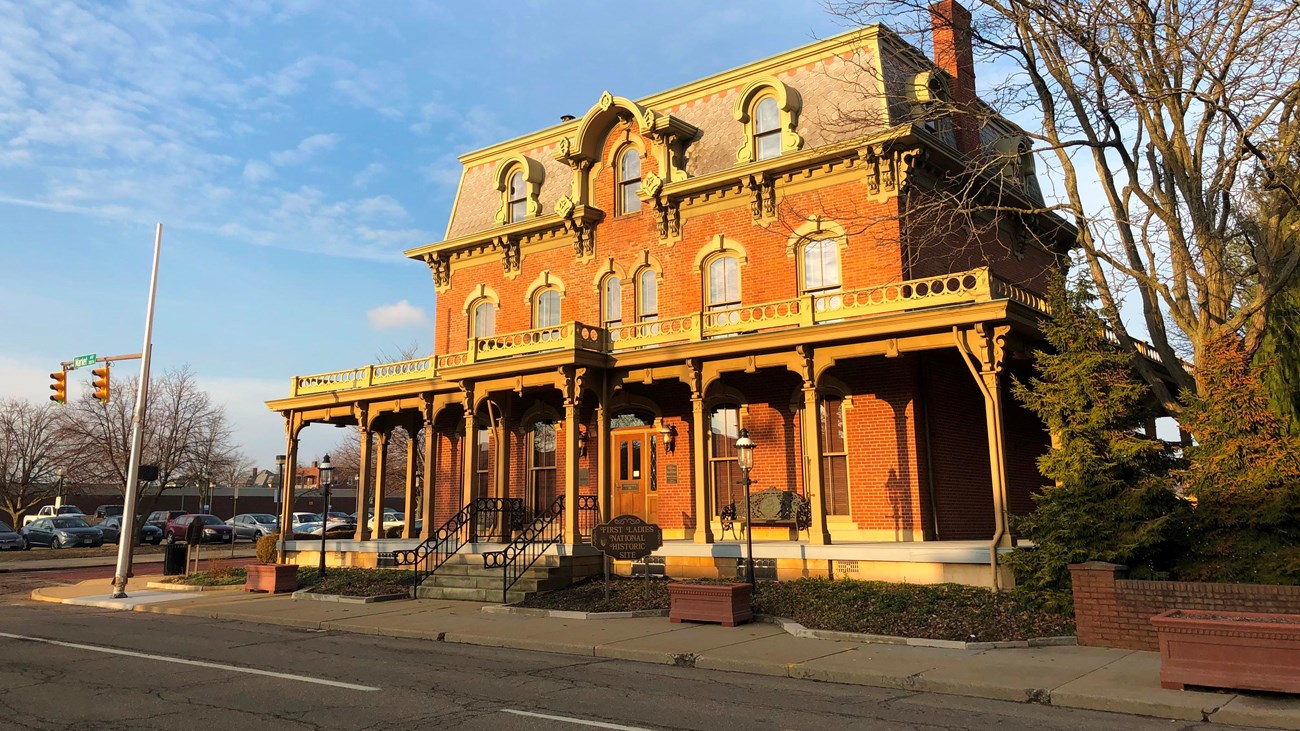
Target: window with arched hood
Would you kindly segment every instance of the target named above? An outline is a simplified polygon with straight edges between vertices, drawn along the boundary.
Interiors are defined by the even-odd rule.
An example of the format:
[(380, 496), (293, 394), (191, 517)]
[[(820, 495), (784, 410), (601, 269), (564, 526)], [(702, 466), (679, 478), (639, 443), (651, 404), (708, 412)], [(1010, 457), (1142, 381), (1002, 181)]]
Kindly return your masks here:
[(526, 216), (528, 196), (524, 173), (520, 170), (516, 170), (510, 174), (508, 183), (507, 198), (508, 222), (513, 223), (523, 221)]
[(812, 293), (838, 289), (841, 285), (841, 274), (839, 244), (835, 239), (807, 240), (802, 249), (802, 288), (803, 293)]
[(638, 212), (641, 206), (641, 201), (637, 194), (641, 184), (641, 161), (639, 152), (635, 147), (627, 146), (619, 157), (618, 170), (618, 214), (628, 214)]
[(734, 309), (740, 305), (739, 259), (729, 254), (712, 259), (707, 266), (705, 289), (707, 309), (712, 311)]
[(496, 304), (486, 300), (481, 300), (472, 308), (471, 337), (478, 338), (495, 336), (495, 316)]
[(658, 319), (658, 287), (657, 274), (654, 269), (647, 266), (640, 271), (637, 277), (637, 311), (636, 315), (638, 321), (653, 321)]
[(778, 157), (781, 153), (781, 120), (777, 100), (773, 97), (769, 96), (762, 99), (757, 103), (754, 113), (754, 148), (757, 160), (762, 160)]
[(621, 312), (622, 298), (621, 282), (617, 274), (610, 274), (602, 280), (601, 292), (602, 322), (604, 327), (609, 329), (622, 325), (622, 316)]
[(555, 327), (560, 324), (560, 292), (552, 287), (540, 290), (534, 297), (533, 328), (539, 328)]

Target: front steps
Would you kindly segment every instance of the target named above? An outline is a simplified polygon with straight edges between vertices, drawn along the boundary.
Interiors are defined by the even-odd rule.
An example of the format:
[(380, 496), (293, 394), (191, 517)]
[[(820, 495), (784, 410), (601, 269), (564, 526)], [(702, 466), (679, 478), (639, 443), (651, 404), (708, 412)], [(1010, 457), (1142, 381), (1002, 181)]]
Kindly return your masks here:
[[(416, 598), (457, 600), (500, 603), (502, 599), (503, 568), (484, 568), (482, 555), (477, 553), (458, 553), (450, 558), (416, 589)], [(576, 581), (601, 571), (600, 556), (564, 556), (547, 554), (542, 556), (520, 576), (506, 595), (506, 603), (515, 603), (537, 593), (565, 587)]]

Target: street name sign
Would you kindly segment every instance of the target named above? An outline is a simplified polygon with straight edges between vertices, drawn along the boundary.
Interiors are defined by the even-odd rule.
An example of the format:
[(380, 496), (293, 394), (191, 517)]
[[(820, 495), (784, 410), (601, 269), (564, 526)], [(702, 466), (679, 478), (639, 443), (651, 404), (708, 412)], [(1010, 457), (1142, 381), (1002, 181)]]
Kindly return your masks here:
[(90, 366), (96, 364), (97, 360), (97, 354), (88, 354), (86, 355), (79, 356), (73, 360), (73, 368), (80, 368)]

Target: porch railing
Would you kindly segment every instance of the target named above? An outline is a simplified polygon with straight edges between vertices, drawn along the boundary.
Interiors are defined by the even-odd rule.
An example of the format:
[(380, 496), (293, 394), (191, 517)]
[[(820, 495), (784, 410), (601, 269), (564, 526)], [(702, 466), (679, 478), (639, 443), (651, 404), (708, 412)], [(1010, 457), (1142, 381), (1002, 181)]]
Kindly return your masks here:
[[(561, 349), (610, 353), (671, 343), (690, 342), (744, 333), (795, 328), (904, 311), (1007, 299), (1045, 313), (1048, 306), (1041, 295), (996, 277), (985, 267), (965, 271), (848, 290), (812, 293), (773, 302), (743, 305), (727, 310), (703, 312), (605, 328), (574, 322), (468, 340), (467, 350), (410, 360), (293, 378), (292, 396), (340, 391), (435, 377), (441, 370)], [(1159, 359), (1154, 350), (1144, 349), (1146, 356)]]
[(521, 528), (517, 535), (503, 550), (483, 553), (484, 568), (502, 568), (502, 604), (507, 603), (508, 592), (548, 549), (563, 538), (565, 496), (556, 497), (550, 506), (537, 515), (531, 523)]
[(491, 542), (509, 542), (524, 525), (525, 508), (523, 500), (518, 498), (475, 498), (449, 519), (414, 549), (395, 551), (395, 563), (399, 566), (412, 566), (414, 573), (412, 596), (421, 584), (467, 544), (480, 541)]

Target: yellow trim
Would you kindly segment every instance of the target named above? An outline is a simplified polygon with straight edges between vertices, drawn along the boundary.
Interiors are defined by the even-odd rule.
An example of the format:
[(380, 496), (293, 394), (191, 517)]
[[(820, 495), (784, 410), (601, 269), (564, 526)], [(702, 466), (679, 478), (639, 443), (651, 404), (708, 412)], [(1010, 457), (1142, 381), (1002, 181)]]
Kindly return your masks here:
[(533, 307), (535, 304), (534, 296), (539, 290), (546, 289), (556, 289), (559, 293), (562, 300), (566, 295), (566, 288), (564, 282), (557, 276), (551, 273), (550, 270), (543, 270), (538, 276), (529, 286), (526, 290), (524, 298), (524, 304), (529, 307)]
[(761, 76), (750, 82), (738, 96), (733, 107), (733, 118), (744, 126), (744, 140), (736, 155), (737, 164), (746, 164), (757, 160), (757, 150), (754, 143), (756, 134), (754, 112), (756, 106), (770, 95), (775, 98), (778, 110), (781, 155), (799, 151), (803, 145), (803, 139), (796, 131), (802, 102), (798, 91), (782, 82), (774, 76)]
[(509, 180), (517, 170), (523, 174), (525, 189), (525, 200), (526, 210), (524, 220), (541, 216), (542, 210), (539, 200), (540, 188), (546, 177), (542, 163), (518, 153), (507, 157), (498, 164), (494, 179), (495, 188), (501, 195), (501, 206), (493, 219), (497, 225), (515, 224), (522, 221), (509, 221)]
[(698, 251), (694, 260), (694, 267), (699, 274), (705, 274), (705, 263), (715, 255), (725, 253), (731, 253), (736, 255), (738, 259), (738, 264), (747, 264), (747, 252), (744, 246), (734, 239), (721, 234), (715, 234), (709, 242)]
[(471, 306), (478, 300), (482, 299), (490, 302), (500, 308), (500, 300), (498, 295), (493, 288), (485, 284), (480, 283), (473, 289), (467, 297), (463, 305), (462, 314), (468, 316), (471, 310)]

